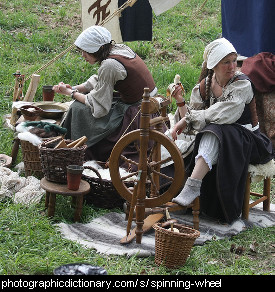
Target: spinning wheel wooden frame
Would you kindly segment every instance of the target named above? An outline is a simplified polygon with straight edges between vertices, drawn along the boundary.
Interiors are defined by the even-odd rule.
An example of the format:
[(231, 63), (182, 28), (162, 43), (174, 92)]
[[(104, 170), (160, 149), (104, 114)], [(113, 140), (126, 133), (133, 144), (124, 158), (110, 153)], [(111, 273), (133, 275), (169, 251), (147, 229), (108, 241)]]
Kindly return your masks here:
[[(178, 192), (183, 185), (185, 175), (183, 158), (175, 143), (159, 131), (163, 126), (163, 122), (168, 120), (166, 112), (167, 104), (162, 107), (161, 112), (161, 116), (150, 120), (150, 116), (153, 106), (149, 94), (149, 89), (145, 87), (143, 98), (141, 105), (141, 112), (140, 129), (131, 132), (123, 136), (116, 144), (111, 154), (109, 162), (110, 173), (113, 185), (122, 197), (131, 204), (128, 220), (127, 235), (132, 221), (134, 209), (136, 213), (136, 225), (135, 234), (137, 243), (141, 243), (143, 231), (143, 227), (145, 216), (145, 208), (161, 207), (172, 199)], [(136, 145), (139, 155), (139, 162), (134, 161), (122, 155), (125, 148), (130, 145)], [(134, 166), (138, 170), (123, 178), (119, 172), (119, 168), (122, 161)], [(173, 177), (165, 174), (161, 172), (161, 167), (170, 162), (174, 164), (174, 173)], [(134, 187), (129, 188), (124, 182), (132, 176), (136, 176)], [(166, 159), (161, 159), (161, 147), (164, 147), (171, 156)], [(161, 193), (160, 179), (167, 181), (169, 186)], [(151, 129), (153, 127), (156, 129)]]

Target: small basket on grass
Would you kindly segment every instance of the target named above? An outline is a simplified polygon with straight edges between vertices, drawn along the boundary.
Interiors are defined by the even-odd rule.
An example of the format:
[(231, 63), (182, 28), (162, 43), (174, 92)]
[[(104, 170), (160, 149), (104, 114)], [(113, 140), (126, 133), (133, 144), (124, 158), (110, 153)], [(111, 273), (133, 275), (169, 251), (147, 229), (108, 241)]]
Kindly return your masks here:
[(190, 253), (196, 239), (200, 236), (200, 232), (190, 227), (185, 226), (181, 224), (175, 223), (173, 225), (177, 230), (177, 232), (164, 228), (161, 223), (157, 223), (152, 226), (155, 230), (155, 262), (158, 266), (163, 265), (169, 268), (176, 268), (184, 265)]

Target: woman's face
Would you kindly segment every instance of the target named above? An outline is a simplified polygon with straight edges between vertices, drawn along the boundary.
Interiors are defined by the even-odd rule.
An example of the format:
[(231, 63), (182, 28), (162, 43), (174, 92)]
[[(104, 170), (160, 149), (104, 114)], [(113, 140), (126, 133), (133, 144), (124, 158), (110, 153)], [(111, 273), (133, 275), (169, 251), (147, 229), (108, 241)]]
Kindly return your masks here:
[(221, 78), (226, 79), (231, 79), (234, 75), (236, 70), (237, 64), (237, 56), (235, 53), (231, 53), (225, 57), (218, 63), (214, 69), (215, 74)]
[(96, 63), (97, 61), (97, 59), (92, 55), (94, 54), (90, 54), (82, 50), (81, 53), (82, 53), (82, 57), (89, 63), (92, 65)]

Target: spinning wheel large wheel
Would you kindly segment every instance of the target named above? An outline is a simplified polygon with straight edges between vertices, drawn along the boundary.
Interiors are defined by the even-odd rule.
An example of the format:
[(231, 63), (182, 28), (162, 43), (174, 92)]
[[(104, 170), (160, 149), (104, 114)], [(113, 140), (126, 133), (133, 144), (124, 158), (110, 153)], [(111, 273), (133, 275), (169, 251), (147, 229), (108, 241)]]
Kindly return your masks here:
[[(130, 177), (139, 177), (141, 170), (147, 174), (143, 176), (143, 182), (141, 176), (139, 179), (140, 184), (145, 186), (146, 190), (146, 195), (144, 199), (144, 208), (151, 208), (160, 206), (170, 201), (177, 193), (183, 185), (184, 177), (184, 167), (182, 158), (180, 152), (174, 142), (162, 133), (155, 130), (149, 130), (148, 135), (148, 145), (150, 145), (145, 153), (145, 162), (142, 169), (141, 165), (144, 154), (140, 152), (142, 148), (140, 144), (141, 134), (141, 130), (135, 130), (125, 135), (118, 141), (113, 150), (109, 161), (110, 173), (114, 187), (115, 187), (120, 195), (127, 201), (131, 203), (134, 195), (134, 188), (127, 186), (127, 180)], [(127, 147), (136, 147), (139, 157), (139, 161), (135, 161), (124, 156), (123, 153)], [(119, 166), (124, 162), (132, 168), (136, 168), (138, 170), (124, 177), (119, 173)], [(173, 170), (172, 174), (167, 174), (161, 169), (170, 162), (173, 162)], [(160, 148), (165, 149), (168, 154), (167, 157), (162, 159), (160, 153)], [(149, 189), (150, 194), (147, 193)]]

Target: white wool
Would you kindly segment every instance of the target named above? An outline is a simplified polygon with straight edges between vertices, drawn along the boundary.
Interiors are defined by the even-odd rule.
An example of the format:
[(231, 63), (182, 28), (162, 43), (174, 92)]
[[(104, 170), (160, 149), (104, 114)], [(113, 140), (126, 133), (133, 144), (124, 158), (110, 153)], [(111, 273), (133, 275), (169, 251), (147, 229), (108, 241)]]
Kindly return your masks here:
[(176, 74), (174, 78), (174, 83), (176, 84), (180, 83), (180, 78), (181, 78), (179, 74)]
[(42, 139), (38, 137), (39, 136), (33, 134), (29, 132), (18, 133), (18, 138), (21, 140), (27, 141), (34, 145), (35, 146), (37, 146), (41, 144), (42, 143)]
[(249, 170), (253, 182), (257, 182), (262, 179), (267, 177), (271, 177), (271, 178), (275, 176), (275, 161), (273, 160), (272, 160), (265, 164), (249, 165), (248, 172)]
[(44, 194), (45, 192), (40, 186), (40, 180), (32, 176), (24, 177), (20, 177), (18, 173), (14, 172), (9, 169), (5, 167), (0, 167), (0, 198), (8, 197), (12, 198), (15, 203), (20, 203), (25, 205), (29, 205), (33, 203), (38, 203)]
[(16, 127), (16, 132), (21, 133), (26, 132), (29, 130), (27, 129), (29, 128), (25, 127), (25, 123), (23, 122), (21, 123), (19, 123)]
[(24, 162), (21, 162), (14, 167), (15, 169), (19, 175), (25, 171), (24, 164)]
[(21, 140), (27, 141), (34, 145), (35, 146), (37, 146), (42, 143), (42, 139), (36, 135), (29, 132), (29, 130), (33, 128), (33, 126), (30, 126), (26, 127), (26, 123), (24, 121), (16, 126), (16, 131), (18, 134), (18, 138)]
[[(104, 169), (95, 161), (88, 161), (83, 164), (83, 165), (92, 167), (97, 170), (100, 175), (102, 179), (111, 181), (111, 178), (109, 168)], [(83, 174), (87, 176), (92, 177), (98, 178), (98, 176), (93, 170), (89, 169), (84, 169)], [(125, 170), (125, 169), (120, 167), (119, 170), (121, 177), (124, 177), (130, 174), (131, 173)], [(127, 177), (126, 181), (136, 180), (137, 177), (136, 176), (132, 176), (128, 178)]]
[(43, 197), (44, 192), (45, 191), (40, 188), (40, 180), (36, 178), (33, 176), (28, 176), (25, 181), (25, 185), (19, 190), (14, 194), (14, 202), (16, 203), (20, 203), (25, 205), (36, 204), (40, 202), (42, 195)]

